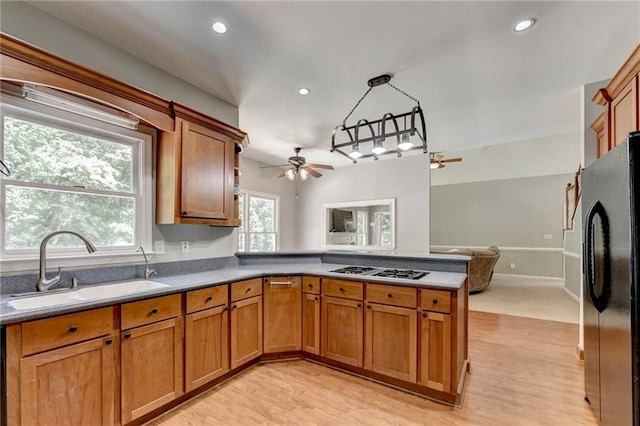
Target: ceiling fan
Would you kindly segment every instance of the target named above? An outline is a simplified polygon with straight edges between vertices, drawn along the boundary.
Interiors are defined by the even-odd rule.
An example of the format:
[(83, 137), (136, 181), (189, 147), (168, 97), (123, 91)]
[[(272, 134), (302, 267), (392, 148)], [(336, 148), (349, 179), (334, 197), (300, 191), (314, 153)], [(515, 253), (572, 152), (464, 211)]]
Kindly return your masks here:
[(443, 163), (456, 162), (461, 162), (462, 158), (460, 157), (445, 159), (444, 156), (440, 154), (436, 154), (432, 153), (431, 155), (430, 164), (430, 168), (433, 169), (440, 169), (445, 167), (447, 166)]
[(305, 158), (299, 155), (302, 148), (294, 147), (295, 155), (288, 158), (288, 164), (268, 166), (264, 166), (260, 168), (277, 167), (288, 167), (288, 169), (277, 177), (285, 177), (289, 180), (294, 181), (296, 176), (300, 176), (300, 180), (306, 180), (309, 175), (318, 178), (323, 175), (313, 168), (331, 170), (335, 169), (331, 165), (307, 163)]

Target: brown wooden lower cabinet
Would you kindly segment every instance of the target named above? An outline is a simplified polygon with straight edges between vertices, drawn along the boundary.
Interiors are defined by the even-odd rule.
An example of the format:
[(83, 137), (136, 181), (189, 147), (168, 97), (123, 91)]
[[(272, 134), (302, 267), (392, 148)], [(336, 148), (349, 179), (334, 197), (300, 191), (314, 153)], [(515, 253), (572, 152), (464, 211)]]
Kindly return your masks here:
[(125, 424), (164, 405), (183, 394), (183, 317), (177, 317), (125, 331), (121, 333), (121, 389), (122, 423)]
[(358, 367), (363, 367), (363, 308), (362, 301), (323, 296), (322, 301), (321, 322), (321, 356), (350, 365)]
[(232, 303), (230, 323), (231, 343), (231, 369), (234, 369), (260, 356), (263, 352), (263, 319), (262, 296), (260, 295)]
[(416, 384), (417, 378), (417, 311), (413, 309), (367, 303), (365, 316), (366, 322), (364, 368), (382, 374)]
[(264, 327), (263, 339), (264, 343), (264, 353), (272, 353), (292, 351), (299, 351), (302, 347), (302, 328), (301, 277), (296, 277), (281, 276), (277, 277), (265, 278), (263, 291)]
[(20, 396), (21, 425), (112, 425), (116, 422), (114, 410), (117, 393), (116, 382), (116, 358), (118, 350), (117, 337), (108, 336), (23, 358), (20, 361)]
[(420, 318), (420, 358), (418, 383), (440, 392), (451, 393), (456, 390), (452, 388), (451, 376), (452, 374), (452, 350), (451, 315), (433, 312), (422, 311)]
[(185, 315), (185, 387), (187, 392), (197, 388), (226, 373), (230, 370), (229, 350), (229, 307), (225, 305)]
[(303, 315), (302, 313), (303, 339), (302, 350), (311, 354), (320, 355), (320, 312), (321, 308), (320, 301), (320, 297), (318, 294), (304, 293), (303, 296)]

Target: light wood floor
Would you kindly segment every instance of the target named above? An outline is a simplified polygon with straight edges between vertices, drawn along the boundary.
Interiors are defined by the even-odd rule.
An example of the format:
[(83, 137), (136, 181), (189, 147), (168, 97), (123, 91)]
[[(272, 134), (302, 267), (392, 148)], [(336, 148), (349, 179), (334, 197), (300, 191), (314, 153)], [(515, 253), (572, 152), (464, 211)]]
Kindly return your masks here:
[(291, 361), (259, 365), (150, 423), (155, 426), (216, 425), (436, 425), (540, 426), (597, 425), (583, 399), (583, 369), (574, 356), (577, 325), (481, 312), (470, 312), (470, 346), (471, 372), (462, 409), (449, 407), (306, 361)]

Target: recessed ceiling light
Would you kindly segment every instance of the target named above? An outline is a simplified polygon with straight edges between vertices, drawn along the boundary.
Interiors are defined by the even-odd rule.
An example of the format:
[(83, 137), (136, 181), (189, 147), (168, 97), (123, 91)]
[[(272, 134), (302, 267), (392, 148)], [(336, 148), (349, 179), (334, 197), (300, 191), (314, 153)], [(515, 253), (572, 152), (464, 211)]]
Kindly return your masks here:
[(227, 28), (226, 25), (220, 22), (215, 22), (212, 26), (213, 29), (216, 33), (223, 34), (227, 32)]
[(303, 95), (308, 95), (310, 93), (310, 89), (306, 88), (302, 87), (304, 88), (300, 88), (298, 91), (299, 94), (305, 96)]
[(532, 27), (536, 22), (537, 21), (533, 18), (529, 18), (522, 20), (516, 24), (512, 29), (516, 32), (521, 32), (526, 30)]

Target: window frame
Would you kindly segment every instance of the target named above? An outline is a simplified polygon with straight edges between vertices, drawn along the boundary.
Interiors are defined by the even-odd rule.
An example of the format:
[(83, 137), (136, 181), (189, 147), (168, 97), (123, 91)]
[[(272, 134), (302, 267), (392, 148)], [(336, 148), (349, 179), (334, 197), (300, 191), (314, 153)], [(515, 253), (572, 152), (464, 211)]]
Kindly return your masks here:
[[(238, 230), (236, 241), (238, 252), (247, 253), (251, 253), (250, 246), (250, 235), (251, 233), (248, 228), (249, 206), (249, 198), (252, 196), (259, 198), (273, 199), (275, 202), (274, 232), (262, 233), (253, 232), (256, 234), (275, 234), (275, 246), (274, 251), (278, 251), (280, 247), (280, 196), (276, 194), (267, 193), (240, 188), (238, 192), (240, 196), (244, 199), (241, 225), (237, 228)], [(245, 250), (240, 250), (239, 240), (241, 235), (244, 235), (244, 242)], [(257, 253), (255, 250), (253, 253)]]
[[(26, 100), (15, 96), (3, 95), (0, 104), (0, 122), (3, 126), (0, 132), (0, 159), (4, 154), (4, 117), (8, 116), (35, 122), (39, 124), (128, 145), (133, 147), (132, 169), (132, 185), (130, 193), (122, 192), (115, 194), (111, 191), (95, 190), (77, 190), (68, 192), (85, 193), (95, 195), (110, 195), (127, 194), (133, 198), (135, 207), (134, 240), (132, 245), (124, 246), (99, 247), (97, 252), (91, 254), (87, 253), (84, 247), (72, 248), (62, 248), (48, 247), (47, 252), (47, 260), (58, 261), (64, 267), (103, 265), (139, 262), (139, 255), (134, 251), (140, 246), (151, 248), (153, 219), (153, 146), (155, 138), (155, 129), (141, 126), (136, 130), (128, 129)], [(1, 176), (0, 181), (0, 268), (1, 272), (16, 272), (34, 269), (39, 259), (39, 248), (7, 250), (5, 246), (5, 198), (6, 186), (60, 190), (55, 185), (17, 181), (9, 177)]]

